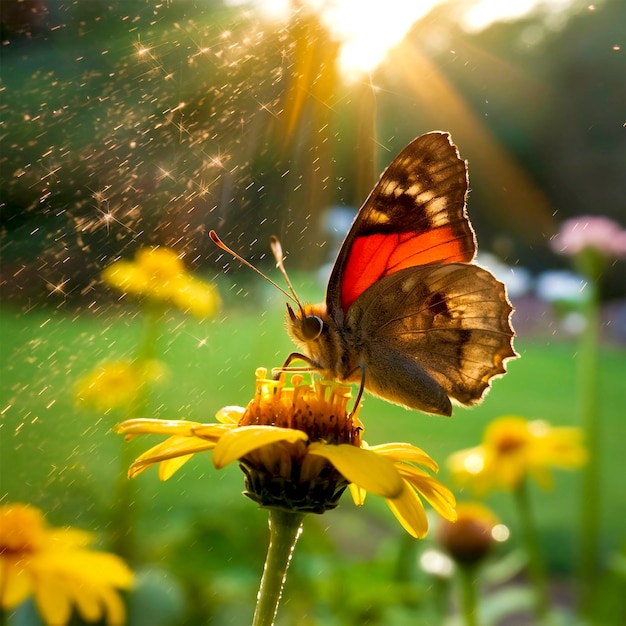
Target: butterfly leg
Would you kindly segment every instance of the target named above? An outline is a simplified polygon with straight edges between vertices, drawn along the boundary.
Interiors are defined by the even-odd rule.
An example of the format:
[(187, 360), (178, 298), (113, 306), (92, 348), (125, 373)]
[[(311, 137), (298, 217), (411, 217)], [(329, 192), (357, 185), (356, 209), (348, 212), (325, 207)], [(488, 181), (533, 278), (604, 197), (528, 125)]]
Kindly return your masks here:
[(361, 364), (357, 369), (361, 369), (361, 379), (359, 389), (349, 418), (353, 418), (356, 412), (359, 407), (365, 388), (366, 374), (365, 364)]
[[(320, 368), (307, 356), (300, 353), (295, 352), (290, 354), (289, 354), (284, 363), (280, 368), (272, 368), (272, 377), (277, 380), (281, 372), (289, 371), (290, 372), (309, 372)], [(290, 363), (295, 360), (301, 360), (308, 364), (307, 366), (295, 367), (290, 366)]]

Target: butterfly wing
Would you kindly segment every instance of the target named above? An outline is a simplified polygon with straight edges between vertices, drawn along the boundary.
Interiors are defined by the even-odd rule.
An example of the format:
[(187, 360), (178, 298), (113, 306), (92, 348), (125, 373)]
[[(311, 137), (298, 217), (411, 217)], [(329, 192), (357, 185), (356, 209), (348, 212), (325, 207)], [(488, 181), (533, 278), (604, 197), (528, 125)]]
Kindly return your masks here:
[(496, 280), (488, 271), (472, 264), (451, 263), (407, 268), (386, 276), (376, 283), (350, 307), (345, 323), (362, 347), (361, 357), (365, 366), (367, 390), (403, 405), (432, 413), (450, 415), (452, 409), (449, 397), (463, 404), (474, 404), (482, 398), (492, 378), (505, 373), (504, 360), (517, 356), (512, 347), (513, 330), (509, 322), (512, 308), (507, 298), (504, 285)]
[(447, 133), (433, 132), (418, 137), (401, 152), (386, 170), (359, 212), (341, 248), (330, 277), (326, 296), (327, 310), (334, 319), (342, 319), (350, 307), (364, 291), (382, 278), (405, 268), (432, 263), (468, 262), (473, 259), (476, 249), (475, 237), (465, 211), (465, 200), (468, 188), (467, 167)]

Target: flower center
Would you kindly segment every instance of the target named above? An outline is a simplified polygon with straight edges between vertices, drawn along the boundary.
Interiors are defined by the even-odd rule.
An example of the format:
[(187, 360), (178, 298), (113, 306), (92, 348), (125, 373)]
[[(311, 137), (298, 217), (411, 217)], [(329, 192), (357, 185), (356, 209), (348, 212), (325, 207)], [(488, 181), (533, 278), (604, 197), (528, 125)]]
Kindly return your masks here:
[(506, 455), (514, 453), (526, 446), (527, 442), (527, 439), (518, 436), (512, 435), (508, 435), (501, 437), (497, 444), (497, 449), (500, 455)]
[(248, 406), (239, 425), (266, 425), (303, 431), (308, 435), (308, 441), (292, 443), (282, 442), (262, 447), (248, 454), (241, 459), (240, 465), (246, 477), (246, 495), (265, 507), (294, 511), (321, 513), (337, 506), (339, 499), (349, 482), (324, 458), (307, 454), (308, 443), (319, 441), (330, 445), (349, 444), (360, 447), (362, 426), (356, 415), (349, 414), (347, 406), (351, 395), (349, 386), (327, 381), (314, 381), (311, 385), (303, 383), (302, 375), (294, 375), (291, 381), (292, 387), (286, 387), (284, 374), (277, 380), (266, 378), (266, 370), (259, 368), (256, 373), (257, 378), (255, 396)]
[(286, 387), (284, 374), (277, 380), (266, 378), (267, 371), (263, 368), (258, 368), (256, 372), (256, 387), (255, 396), (248, 406), (239, 425), (266, 425), (301, 430), (308, 434), (310, 442), (321, 441), (331, 444), (349, 443), (361, 447), (360, 434), (363, 426), (356, 416), (348, 413), (347, 404), (351, 397), (350, 386), (330, 381), (317, 380), (311, 385), (304, 383), (302, 375), (294, 375), (291, 380), (293, 387)]

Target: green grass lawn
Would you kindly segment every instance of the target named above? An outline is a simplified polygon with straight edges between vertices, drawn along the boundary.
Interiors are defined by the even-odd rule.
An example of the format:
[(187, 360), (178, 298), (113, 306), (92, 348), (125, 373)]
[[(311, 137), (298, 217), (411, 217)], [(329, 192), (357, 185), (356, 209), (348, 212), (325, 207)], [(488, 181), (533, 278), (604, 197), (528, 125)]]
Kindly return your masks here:
[[(132, 445), (137, 453), (159, 439), (144, 439), (125, 444), (110, 429), (123, 414), (100, 415), (75, 406), (71, 392), (76, 381), (95, 364), (106, 359), (131, 357), (142, 332), (142, 319), (135, 308), (76, 314), (51, 309), (21, 313), (7, 308), (0, 313), (2, 364), (0, 372), (1, 425), (0, 436), (1, 490), (4, 501), (23, 501), (42, 507), (53, 524), (91, 528), (106, 536), (111, 519), (112, 491), (121, 471), (122, 446)], [(241, 495), (243, 480), (235, 465), (217, 473), (206, 456), (199, 455), (167, 483), (160, 483), (152, 469), (134, 481), (140, 506), (137, 526), (144, 560), (160, 563), (190, 581), (201, 570), (225, 598), (244, 580), (253, 595), (264, 556), (266, 515)], [(175, 313), (165, 324), (158, 344), (169, 370), (169, 380), (152, 391), (150, 416), (211, 421), (216, 410), (228, 404), (246, 404), (253, 392), (255, 367), (279, 365), (293, 347), (282, 327), (282, 304), (272, 301), (258, 306), (261, 311), (234, 309), (212, 321), (198, 321)], [(508, 375), (497, 381), (482, 405), (470, 410), (455, 408), (453, 418), (425, 416), (367, 396), (361, 415), (366, 425), (365, 439), (371, 444), (407, 440), (425, 450), (442, 465), (441, 478), (446, 482), (445, 457), (453, 451), (478, 444), (485, 425), (496, 416), (511, 414), (544, 419), (555, 425), (577, 425), (577, 344), (521, 337), (515, 346), (522, 358), (510, 363)], [(624, 377), (626, 352), (621, 348), (604, 347), (600, 357), (598, 419), (602, 421), (602, 557), (606, 561), (623, 543), (626, 502), (623, 474), (626, 434)], [(372, 558), (392, 541), (401, 542), (402, 532), (383, 502), (371, 496), (359, 512), (345, 496), (339, 509), (309, 520), (307, 527), (311, 542), (302, 549), (313, 554), (326, 551), (351, 558)], [(578, 475), (557, 471), (554, 491), (547, 493), (534, 489), (532, 496), (547, 561), (553, 573), (566, 575), (574, 568), (580, 506)], [(496, 494), (486, 501), (513, 530), (512, 544), (517, 543), (515, 513), (506, 494)]]

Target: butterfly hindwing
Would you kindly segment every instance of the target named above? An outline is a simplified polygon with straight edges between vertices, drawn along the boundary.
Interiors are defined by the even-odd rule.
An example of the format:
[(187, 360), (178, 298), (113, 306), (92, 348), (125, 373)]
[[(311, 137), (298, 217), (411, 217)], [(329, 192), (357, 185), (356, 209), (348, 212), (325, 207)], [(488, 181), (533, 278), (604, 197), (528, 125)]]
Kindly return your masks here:
[(468, 262), (473, 259), (476, 247), (474, 234), (465, 211), (465, 200), (468, 188), (467, 167), (447, 133), (433, 132), (417, 138), (400, 153), (383, 174), (358, 214), (339, 253), (329, 281), (326, 300), (329, 314), (346, 313), (354, 301), (370, 286), (385, 276), (406, 268), (432, 263)]
[(463, 404), (473, 404), (480, 400), (493, 377), (505, 373), (504, 360), (515, 356), (511, 342), (513, 332), (510, 325), (511, 308), (504, 286), (487, 271), (477, 266), (463, 263), (450, 263), (403, 269), (380, 280), (352, 305), (345, 322), (361, 345), (368, 389), (396, 402), (425, 411), (449, 415), (451, 411), (449, 397)]

